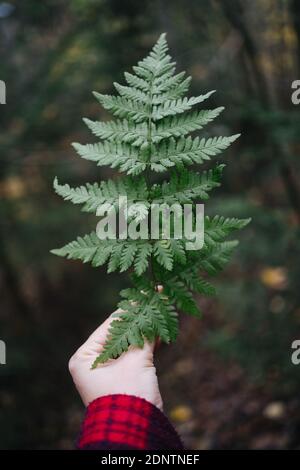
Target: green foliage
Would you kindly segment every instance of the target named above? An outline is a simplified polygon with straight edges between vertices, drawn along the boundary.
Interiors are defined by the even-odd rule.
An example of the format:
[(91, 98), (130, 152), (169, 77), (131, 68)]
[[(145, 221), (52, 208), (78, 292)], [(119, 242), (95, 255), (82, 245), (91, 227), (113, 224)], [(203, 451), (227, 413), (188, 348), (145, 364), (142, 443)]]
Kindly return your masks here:
[[(119, 96), (104, 95), (94, 92), (96, 99), (118, 119), (106, 122), (84, 121), (100, 142), (84, 145), (73, 143), (74, 148), (82, 158), (96, 162), (98, 166), (107, 165), (126, 174), (117, 180), (109, 180), (74, 188), (54, 182), (55, 191), (65, 199), (77, 204), (82, 204), (84, 211), (95, 212), (100, 204), (109, 203), (116, 207), (119, 196), (126, 195), (130, 204), (143, 203), (147, 209), (151, 203), (162, 204), (181, 204), (208, 199), (210, 191), (219, 186), (224, 165), (218, 164), (211, 170), (199, 173), (186, 169), (189, 164), (200, 164), (221, 153), (240, 136), (203, 138), (187, 136), (191, 132), (200, 130), (220, 114), (224, 108), (193, 110), (194, 106), (208, 99), (214, 91), (195, 97), (188, 98), (184, 96), (190, 84), (190, 77), (185, 78), (185, 73), (175, 74), (175, 63), (171, 61), (164, 33), (159, 39), (148, 56), (133, 67), (134, 74), (125, 73), (126, 85), (114, 84)], [(157, 337), (168, 343), (176, 338), (178, 327), (176, 307), (192, 315), (199, 315), (199, 310), (192, 291), (205, 295), (214, 295), (215, 289), (205, 279), (205, 275), (215, 275), (224, 268), (237, 241), (226, 241), (227, 236), (246, 225), (250, 220), (229, 219), (219, 216), (205, 218), (205, 236), (203, 249), (196, 251), (187, 251), (183, 239), (131, 239), (98, 239), (96, 232), (83, 236), (52, 253), (89, 263), (96, 267), (107, 263), (109, 272), (131, 270), (135, 273), (131, 276), (134, 287), (121, 292), (123, 299), (118, 306), (122, 311), (111, 324), (107, 341), (102, 352), (93, 366), (117, 357), (131, 345), (142, 347), (145, 339), (152, 341)], [(170, 170), (167, 180), (152, 184), (150, 175)], [(156, 290), (159, 284), (163, 285), (163, 293)], [(143, 275), (149, 267), (149, 276)]]
[(120, 294), (125, 299), (118, 303), (123, 312), (116, 315), (117, 318), (113, 320), (110, 326), (108, 338), (102, 353), (94, 362), (93, 367), (109, 359), (118, 357), (122, 352), (127, 351), (130, 345), (142, 347), (144, 343), (144, 338), (150, 341), (154, 341), (156, 337), (160, 337), (164, 342), (168, 343), (175, 340), (178, 332), (178, 325), (177, 314), (174, 307), (170, 302), (167, 296), (154, 290), (150, 282), (140, 282), (140, 278), (135, 278), (136, 284), (138, 288), (124, 289)]

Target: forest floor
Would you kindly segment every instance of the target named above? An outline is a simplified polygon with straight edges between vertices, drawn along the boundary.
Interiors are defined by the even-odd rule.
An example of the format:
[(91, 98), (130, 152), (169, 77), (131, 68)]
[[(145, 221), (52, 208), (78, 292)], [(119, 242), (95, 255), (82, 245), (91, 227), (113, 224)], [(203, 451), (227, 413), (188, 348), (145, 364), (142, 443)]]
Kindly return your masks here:
[(200, 338), (208, 327), (202, 319), (200, 325), (199, 320), (188, 318), (181, 326), (181, 332), (176, 344), (165, 348), (159, 352), (159, 369), (160, 383), (166, 412), (182, 437), (186, 446), (191, 449), (275, 449), (300, 448), (300, 408), (298, 399), (285, 402), (271, 395), (272, 386), (258, 385), (252, 382), (237, 363), (221, 360), (220, 355), (205, 348), (199, 347)]

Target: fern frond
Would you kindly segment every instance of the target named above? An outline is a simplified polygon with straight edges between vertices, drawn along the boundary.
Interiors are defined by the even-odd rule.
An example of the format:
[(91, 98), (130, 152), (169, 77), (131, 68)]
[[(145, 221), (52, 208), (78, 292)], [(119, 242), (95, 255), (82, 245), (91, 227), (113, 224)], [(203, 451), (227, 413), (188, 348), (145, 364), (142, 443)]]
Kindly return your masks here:
[[(161, 104), (167, 101), (171, 100), (175, 100), (181, 98), (188, 91), (191, 81), (191, 77), (188, 77), (180, 83), (178, 85), (171, 88), (167, 91), (166, 92), (161, 94), (159, 93), (154, 96), (153, 100), (153, 104), (156, 105)], [(164, 81), (164, 77), (169, 75), (168, 71), (166, 74), (159, 77), (159, 84)]]
[(150, 55), (139, 62), (137, 67), (134, 67), (134, 71), (143, 78), (145, 77), (150, 78), (154, 80), (161, 77), (168, 72), (173, 73), (176, 62), (171, 62), (171, 58), (169, 55), (165, 55), (163, 58), (159, 59), (156, 57)]
[[(172, 91), (177, 90), (177, 87), (182, 84), (184, 80), (188, 80), (187, 87), (192, 79), (189, 77), (185, 79), (184, 78), (184, 77), (186, 73), (185, 72), (181, 72), (175, 75), (174, 76), (175, 67), (174, 69), (166, 73), (162, 76), (158, 78), (155, 79), (153, 83), (153, 94), (156, 95), (169, 92)], [(184, 93), (188, 90), (186, 89), (185, 89)]]
[(103, 95), (96, 92), (93, 92), (94, 95), (104, 108), (110, 111), (110, 112), (118, 117), (123, 118), (131, 119), (135, 122), (140, 122), (147, 119), (151, 110), (151, 108), (149, 112), (149, 105), (143, 104), (139, 102), (133, 100), (118, 96)]
[(87, 184), (83, 186), (72, 188), (69, 184), (61, 185), (58, 182), (57, 178), (54, 179), (54, 188), (57, 194), (70, 201), (74, 204), (84, 204), (83, 209), (81, 210), (88, 212), (96, 212), (97, 209), (101, 204), (108, 203), (118, 208), (119, 197), (123, 196), (127, 197), (128, 204), (147, 198), (147, 187), (145, 179), (141, 178), (134, 186), (132, 179), (120, 179), (116, 181), (110, 180), (99, 183)]
[(122, 120), (103, 122), (96, 121), (92, 121), (86, 118), (82, 118), (85, 123), (95, 135), (102, 139), (107, 139), (111, 141), (117, 142), (121, 142), (130, 143), (134, 146), (141, 146), (147, 142), (148, 129), (146, 123), (137, 124), (132, 122), (127, 121), (126, 119)]
[(125, 78), (128, 84), (129, 85), (134, 88), (136, 88), (141, 90), (144, 92), (149, 93), (150, 89), (150, 82), (141, 78), (137, 77), (137, 76), (127, 72), (125, 72)]
[(170, 250), (171, 250), (174, 261), (180, 264), (186, 264), (186, 253), (183, 240), (179, 239), (170, 239)]
[(213, 245), (216, 243), (223, 241), (229, 235), (234, 231), (241, 229), (248, 225), (251, 219), (224, 218), (226, 217), (216, 215), (212, 218), (205, 216), (205, 228), (204, 241), (206, 245)]
[(143, 346), (145, 338), (152, 341), (159, 335), (163, 341), (168, 342), (175, 339), (176, 333), (178, 328), (177, 319), (177, 315), (173, 307), (168, 304), (164, 296), (154, 291), (142, 291), (135, 289), (126, 289), (120, 293), (125, 300), (119, 302), (118, 307), (123, 310), (111, 324), (108, 333), (108, 338), (101, 353), (93, 364), (93, 368), (111, 358), (116, 358), (129, 348), (130, 345), (141, 347)]
[(192, 294), (185, 285), (182, 281), (175, 277), (174, 277), (164, 283), (164, 289), (166, 294), (169, 298), (171, 303), (176, 304), (177, 308), (191, 315), (198, 316), (200, 315), (200, 311), (194, 299)]
[(153, 47), (151, 52), (150, 52), (149, 56), (158, 61), (160, 61), (164, 59), (165, 58), (169, 48), (166, 39), (166, 33), (162, 33)]
[(182, 270), (178, 272), (178, 276), (180, 280), (184, 282), (190, 290), (206, 296), (213, 296), (216, 292), (215, 287), (206, 280), (202, 279), (199, 274), (197, 267), (193, 266), (189, 268), (191, 269)]
[(135, 257), (135, 255), (138, 249), (138, 244), (129, 243), (124, 245), (126, 246), (123, 248), (120, 261), (120, 272), (123, 272), (129, 269), (132, 265), (134, 261)]
[[(216, 118), (224, 108), (199, 109), (198, 105), (210, 97), (214, 91), (191, 97), (186, 96), (191, 80), (184, 72), (176, 73), (175, 63), (169, 54), (166, 36), (162, 34), (148, 55), (134, 67), (132, 73), (125, 73), (125, 84), (114, 83), (117, 94), (112, 96), (94, 92), (96, 98), (105, 109), (118, 118), (113, 121), (99, 122), (84, 118), (84, 122), (100, 142), (83, 145), (74, 142), (73, 146), (80, 157), (94, 162), (99, 166), (106, 165), (126, 174), (120, 178), (72, 187), (68, 184), (60, 185), (56, 177), (53, 188), (59, 195), (75, 204), (82, 204), (83, 211), (94, 212), (102, 203), (109, 203), (117, 209), (120, 196), (127, 196), (129, 220), (141, 226), (150, 215), (151, 204), (180, 205), (178, 213), (175, 206), (169, 208), (172, 222), (184, 217), (180, 212), (184, 204), (207, 200), (211, 190), (219, 186), (224, 165), (218, 164), (212, 169), (201, 173), (188, 170), (184, 166), (202, 163), (219, 154), (238, 138), (238, 134), (227, 137), (192, 137), (187, 134), (198, 131)], [(174, 306), (192, 315), (199, 315), (199, 309), (193, 294), (214, 295), (215, 289), (206, 279), (207, 275), (215, 275), (225, 267), (237, 242), (224, 240), (233, 232), (246, 226), (250, 219), (225, 218), (218, 216), (204, 218), (204, 247), (197, 251), (188, 251), (185, 238), (179, 238), (173, 223), (168, 235), (163, 212), (159, 218), (159, 239), (125, 239), (125, 232), (122, 227), (113, 239), (100, 239), (95, 232), (78, 238), (59, 249), (51, 250), (54, 254), (98, 266), (107, 265), (107, 272), (132, 270), (131, 279), (134, 287), (120, 292), (123, 298), (118, 305), (121, 311), (111, 323), (107, 339), (102, 352), (92, 367), (118, 357), (131, 346), (143, 347), (145, 340), (152, 341), (159, 337), (167, 343), (175, 340), (178, 332), (178, 316)], [(170, 169), (170, 177), (152, 183), (150, 172), (160, 173)], [(163, 284), (163, 292), (157, 292), (158, 283)], [(145, 210), (138, 212), (138, 206), (141, 202)]]
[(188, 97), (172, 100), (166, 100), (160, 105), (153, 106), (152, 114), (151, 116), (153, 120), (159, 120), (167, 116), (171, 116), (182, 113), (191, 109), (195, 105), (200, 103), (209, 98), (215, 91), (214, 90), (202, 95), (196, 97), (186, 98)]
[(118, 168), (129, 175), (138, 175), (146, 169), (146, 162), (141, 159), (143, 155), (142, 151), (138, 152), (136, 148), (121, 142), (116, 143), (107, 141), (103, 142), (100, 142), (96, 144), (90, 144), (82, 145), (78, 143), (72, 143), (73, 147), (82, 158), (96, 162), (98, 166), (108, 165), (112, 168)]
[(191, 132), (202, 129), (205, 125), (213, 120), (223, 111), (224, 107), (220, 107), (212, 110), (204, 110), (197, 112), (197, 111), (183, 115), (168, 117), (158, 122), (157, 126), (152, 134), (152, 138), (154, 143), (159, 143), (163, 139), (171, 137), (180, 137), (185, 135)]
[(156, 152), (151, 159), (151, 168), (154, 169), (156, 165), (160, 165), (164, 168), (160, 171), (164, 171), (172, 166), (180, 166), (193, 164), (195, 163), (200, 164), (219, 154), (231, 145), (240, 135), (239, 134), (228, 137), (217, 137), (206, 139), (197, 137), (193, 140), (190, 136), (186, 138), (182, 137), (177, 140), (171, 138), (160, 143)]
[(134, 265), (135, 271), (138, 275), (142, 275), (146, 270), (148, 267), (149, 261), (148, 261), (150, 256), (152, 252), (152, 245), (150, 244), (140, 244), (138, 247), (135, 259), (135, 263)]
[(162, 239), (164, 240), (159, 240), (154, 243), (154, 246), (153, 251), (156, 258), (159, 264), (165, 268), (166, 270), (171, 271), (173, 266), (173, 257), (170, 242), (170, 240), (166, 240)]
[(201, 173), (203, 174), (185, 171), (180, 174), (173, 173), (169, 182), (164, 182), (160, 185), (155, 185), (152, 191), (153, 202), (157, 204), (168, 204), (179, 203), (181, 204), (190, 203), (197, 198), (203, 200), (209, 199), (208, 192), (214, 188), (218, 187), (220, 184), (220, 180), (224, 165), (219, 165), (211, 170)]
[(121, 85), (115, 82), (114, 85), (116, 89), (122, 97), (128, 100), (148, 105), (151, 103), (150, 98), (148, 94), (143, 92), (137, 88)]
[(78, 237), (75, 241), (69, 243), (63, 247), (59, 249), (54, 249), (50, 252), (59, 256), (67, 257), (69, 259), (80, 260), (84, 263), (91, 262), (93, 266), (100, 266), (104, 264), (107, 260), (114, 249), (117, 243), (115, 240), (100, 240), (97, 236), (95, 232), (90, 233), (82, 237)]
[(221, 271), (229, 261), (231, 256), (234, 249), (238, 244), (238, 241), (234, 240), (216, 244), (212, 246), (202, 249), (199, 254), (198, 265), (203, 271), (208, 273), (209, 275), (214, 276)]
[(107, 268), (107, 272), (110, 273), (117, 271), (120, 267), (122, 252), (125, 248), (128, 245), (124, 242), (120, 243), (116, 243), (110, 255)]
[(50, 250), (53, 254), (75, 260), (80, 260), (84, 262), (91, 262), (92, 266), (101, 266), (108, 262), (107, 272), (110, 273), (119, 270), (123, 272), (134, 265), (137, 273), (142, 274), (145, 269), (145, 263), (152, 250), (152, 246), (148, 240), (133, 240), (107, 239), (103, 240), (99, 238), (95, 232), (78, 238), (59, 249)]
[[(208, 123), (216, 117), (224, 110), (223, 106), (212, 110), (204, 110), (187, 114), (188, 115), (168, 117), (159, 122), (156, 126), (152, 125), (152, 139), (154, 143), (159, 143), (162, 139), (172, 137), (179, 137), (203, 128)], [(148, 132), (147, 123), (136, 124), (125, 120), (121, 120), (105, 122), (94, 121), (84, 118), (84, 121), (94, 134), (102, 139), (112, 140), (117, 142), (122, 141), (126, 143), (130, 143), (135, 146), (141, 146), (147, 142)]]

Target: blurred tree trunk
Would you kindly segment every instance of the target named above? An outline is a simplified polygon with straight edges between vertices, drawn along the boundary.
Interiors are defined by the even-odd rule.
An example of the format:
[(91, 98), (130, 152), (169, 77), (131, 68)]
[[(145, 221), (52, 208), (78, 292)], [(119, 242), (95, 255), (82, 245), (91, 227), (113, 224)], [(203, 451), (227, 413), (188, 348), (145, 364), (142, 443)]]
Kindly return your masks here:
[(250, 34), (244, 19), (244, 5), (238, 0), (218, 0), (222, 6), (225, 16), (234, 29), (239, 33), (243, 41), (244, 49), (249, 60), (257, 87), (257, 92), (261, 103), (267, 106), (269, 105), (269, 100), (268, 85), (263, 72), (259, 63), (259, 51)]
[[(290, 12), (294, 27), (295, 33), (297, 37), (298, 47), (297, 55), (298, 63), (298, 74), (300, 71), (300, 1), (298, 0), (291, 0), (290, 5)], [(294, 79), (298, 78), (300, 77), (294, 77), (296, 78)]]
[[(248, 29), (245, 19), (245, 5), (239, 0), (219, 0), (224, 12), (225, 16), (231, 25), (241, 36), (243, 40), (243, 45), (252, 68), (254, 79), (255, 77), (258, 97), (264, 109), (270, 112), (276, 109), (279, 100), (273, 97), (269, 90), (270, 90), (259, 60), (259, 51)], [(300, 223), (300, 192), (295, 177), (294, 172), (290, 164), (290, 156), (288, 146), (279, 139), (271, 139), (271, 146), (273, 155), (277, 162), (281, 178), (288, 198), (291, 206), (295, 212)], [(293, 2), (298, 14), (300, 10), (300, 1), (294, 0)], [(299, 17), (294, 25), (299, 28)], [(300, 32), (298, 28), (297, 35)]]
[(8, 252), (5, 245), (5, 239), (0, 234), (0, 263), (1, 269), (3, 273), (4, 279), (4, 285), (8, 292), (11, 300), (13, 304), (19, 320), (23, 323), (23, 320), (28, 320), (32, 321), (33, 317), (31, 309), (26, 300), (20, 288), (18, 276), (14, 268), (8, 255)]

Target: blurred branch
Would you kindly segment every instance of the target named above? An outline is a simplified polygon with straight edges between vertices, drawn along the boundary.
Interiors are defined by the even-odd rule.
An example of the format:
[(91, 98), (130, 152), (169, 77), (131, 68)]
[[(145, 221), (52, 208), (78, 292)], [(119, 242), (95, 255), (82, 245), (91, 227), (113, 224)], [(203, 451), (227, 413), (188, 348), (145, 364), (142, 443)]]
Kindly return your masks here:
[[(33, 131), (41, 115), (42, 108), (45, 102), (50, 100), (52, 93), (56, 92), (56, 80), (49, 87), (49, 73), (56, 63), (70, 46), (80, 30), (80, 24), (75, 24), (61, 37), (59, 42), (55, 48), (49, 52), (36, 73), (25, 86), (14, 100), (15, 106), (10, 106), (10, 115), (12, 119), (16, 116), (23, 117), (26, 121), (26, 126), (22, 132), (17, 136), (13, 136), (10, 140), (5, 141), (1, 143), (3, 153), (12, 147), (16, 148), (16, 146), (25, 140), (30, 140), (29, 137), (34, 135)], [(57, 77), (57, 83), (61, 78)], [(10, 121), (8, 119), (8, 126)]]
[(20, 288), (19, 283), (18, 277), (9, 257), (7, 248), (5, 244), (5, 239), (0, 233), (0, 256), (1, 270), (3, 271), (5, 284), (10, 296), (11, 301), (12, 301), (19, 318), (26, 320), (30, 318), (32, 322), (32, 313), (31, 309), (26, 300)]
[[(243, 40), (243, 44), (248, 58), (251, 64), (256, 83), (257, 90), (259, 99), (264, 109), (271, 111), (276, 109), (276, 101), (272, 95), (269, 91), (269, 87), (260, 63), (259, 58), (260, 52), (251, 35), (247, 27), (245, 20), (244, 9), (245, 5), (238, 0), (219, 0), (224, 12), (225, 16), (234, 29), (240, 34)], [(295, 212), (300, 223), (300, 191), (292, 169), (289, 162), (290, 158), (288, 146), (278, 139), (275, 140), (271, 138), (271, 146), (273, 153), (278, 165), (280, 175), (289, 201), (291, 206)], [(299, 10), (299, 0), (297, 7)]]
[(298, 73), (300, 70), (300, 4), (299, 0), (291, 0), (290, 5), (290, 11), (294, 27), (295, 32), (297, 37), (298, 47), (297, 55), (298, 61)]
[(263, 72), (261, 69), (259, 62), (259, 52), (257, 47), (252, 38), (244, 21), (244, 8), (239, 0), (219, 0), (220, 4), (221, 4), (226, 18), (233, 27), (240, 35), (243, 41), (243, 44), (252, 68), (257, 85), (257, 89), (260, 100), (264, 105), (268, 105), (268, 86)]

